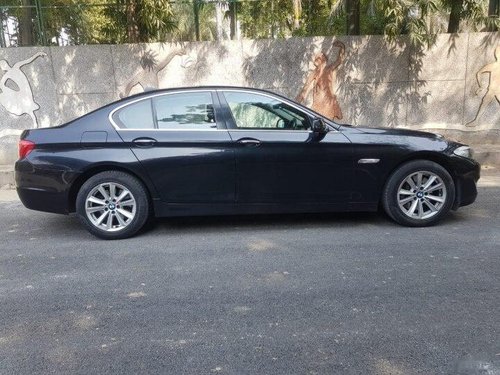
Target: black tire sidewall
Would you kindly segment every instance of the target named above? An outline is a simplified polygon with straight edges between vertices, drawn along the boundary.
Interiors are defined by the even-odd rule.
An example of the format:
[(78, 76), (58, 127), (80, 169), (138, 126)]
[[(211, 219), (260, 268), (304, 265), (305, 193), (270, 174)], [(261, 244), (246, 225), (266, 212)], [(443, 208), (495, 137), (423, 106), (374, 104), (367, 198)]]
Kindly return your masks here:
[[(448, 171), (438, 163), (427, 160), (415, 160), (404, 164), (394, 171), (387, 182), (384, 189), (382, 200), (383, 206), (387, 214), (394, 220), (400, 224), (407, 226), (417, 227), (434, 225), (447, 215), (453, 205), (455, 198), (455, 185), (453, 179)], [(397, 196), (399, 187), (403, 180), (409, 175), (419, 171), (425, 171), (434, 173), (440, 177), (445, 185), (447, 194), (445, 202), (439, 213), (430, 218), (421, 220), (417, 219), (413, 219), (404, 214), (400, 208), (397, 201)]]
[[(145, 187), (138, 179), (131, 175), (120, 171), (106, 171), (97, 174), (89, 178), (81, 187), (78, 193), (76, 201), (76, 211), (80, 220), (85, 226), (89, 232), (102, 239), (122, 239), (130, 237), (137, 233), (144, 225), (149, 217), (150, 205), (148, 195)], [(121, 184), (131, 192), (136, 202), (136, 213), (131, 223), (121, 230), (114, 232), (107, 232), (94, 226), (86, 214), (85, 209), (85, 203), (88, 195), (91, 190), (100, 184), (109, 182)]]

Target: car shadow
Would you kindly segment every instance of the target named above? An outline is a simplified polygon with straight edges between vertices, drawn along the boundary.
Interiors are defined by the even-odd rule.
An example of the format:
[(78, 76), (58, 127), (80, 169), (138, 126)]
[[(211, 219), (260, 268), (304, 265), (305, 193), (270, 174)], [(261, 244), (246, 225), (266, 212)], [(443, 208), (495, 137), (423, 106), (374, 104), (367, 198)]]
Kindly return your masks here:
[(270, 214), (248, 215), (210, 216), (185, 217), (167, 218), (160, 218), (153, 221), (147, 231), (149, 231), (159, 228), (178, 231), (189, 230), (201, 230), (205, 231), (225, 229), (251, 230), (258, 229), (280, 229), (316, 227), (320, 228), (329, 227), (339, 228), (366, 225), (393, 225), (383, 213), (370, 212), (356, 213), (349, 213), (293, 214)]

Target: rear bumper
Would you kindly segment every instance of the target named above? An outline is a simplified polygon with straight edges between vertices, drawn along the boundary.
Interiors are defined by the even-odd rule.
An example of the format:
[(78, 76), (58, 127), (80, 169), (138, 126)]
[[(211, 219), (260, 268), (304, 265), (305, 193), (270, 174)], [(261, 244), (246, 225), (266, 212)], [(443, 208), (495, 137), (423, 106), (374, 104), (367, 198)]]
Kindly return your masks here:
[(70, 182), (74, 180), (76, 174), (71, 171), (64, 171), (55, 169), (50, 165), (35, 166), (27, 160), (23, 159), (16, 162), (15, 167), (15, 173), (16, 189), (20, 199), (24, 206), (30, 209), (41, 211), (64, 214), (69, 214), (69, 198), (68, 200)]
[(67, 206), (68, 199), (67, 194), (48, 191), (35, 188), (21, 188), (17, 187), (17, 192), (21, 201), (25, 207), (34, 210), (63, 214), (69, 214), (68, 205)]

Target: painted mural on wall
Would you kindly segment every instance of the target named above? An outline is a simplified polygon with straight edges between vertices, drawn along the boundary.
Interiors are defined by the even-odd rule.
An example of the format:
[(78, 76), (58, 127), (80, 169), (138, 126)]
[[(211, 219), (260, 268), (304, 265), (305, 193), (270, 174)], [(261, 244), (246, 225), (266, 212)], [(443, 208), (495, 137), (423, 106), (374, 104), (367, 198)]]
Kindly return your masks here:
[(315, 68), (309, 75), (306, 80), (304, 86), (296, 98), (297, 102), (303, 103), (311, 91), (312, 93), (312, 109), (328, 118), (341, 120), (343, 117), (341, 109), (336, 95), (334, 94), (337, 75), (337, 71), (344, 60), (345, 54), (345, 45), (339, 41), (334, 41), (333, 46), (339, 48), (339, 52), (336, 60), (332, 63), (328, 64), (328, 57), (322, 52), (316, 54), (313, 61)]
[[(141, 63), (141, 70), (132, 78), (126, 83), (124, 91), (119, 94), (120, 98), (128, 97), (133, 88), (138, 85), (141, 86), (143, 91), (154, 89), (159, 89), (160, 87), (158, 75), (176, 56), (186, 56), (186, 52), (184, 48), (175, 48), (162, 60), (159, 62), (156, 61), (156, 57), (154, 53), (150, 51), (145, 52), (141, 58), (140, 65)], [(182, 61), (182, 66), (186, 67), (190, 64), (191, 60), (188, 58)]]
[[(18, 62), (11, 66), (7, 60), (0, 60), (0, 68), (3, 72), (0, 82), (0, 105), (6, 109), (11, 114), (17, 116), (27, 115), (31, 118), (34, 128), (38, 128), (38, 122), (35, 113), (40, 107), (35, 101), (29, 80), (26, 75), (21, 69), (24, 66), (30, 64), (39, 57), (46, 57), (46, 53), (40, 52), (27, 59)], [(10, 135), (18, 135), (23, 131), (18, 129), (2, 129), (0, 132), (0, 138)]]
[(477, 83), (479, 87), (476, 91), (477, 96), (483, 89), (481, 82), (480, 75), (489, 73), (489, 82), (475, 117), (473, 120), (466, 124), (467, 127), (471, 127), (476, 126), (476, 123), (495, 99), (500, 105), (500, 46), (497, 46), (494, 52), (495, 62), (486, 65), (479, 70), (476, 74)]

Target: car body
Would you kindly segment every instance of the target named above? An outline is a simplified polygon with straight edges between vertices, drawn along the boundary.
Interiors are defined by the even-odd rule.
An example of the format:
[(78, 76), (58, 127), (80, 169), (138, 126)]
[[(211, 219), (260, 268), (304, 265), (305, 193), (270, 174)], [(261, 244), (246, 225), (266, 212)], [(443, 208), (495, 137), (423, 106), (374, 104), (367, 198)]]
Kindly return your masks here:
[[(233, 87), (194, 87), (151, 91), (132, 96), (112, 103), (61, 126), (24, 131), (20, 145), (21, 157), (15, 165), (17, 190), (23, 204), (30, 209), (65, 214), (77, 211), (92, 233), (104, 238), (123, 238), (136, 233), (120, 225), (107, 214), (112, 230), (94, 225), (101, 215), (87, 216), (85, 212), (99, 207), (84, 201), (94, 193), (94, 200), (101, 205), (115, 187), (106, 185), (102, 194), (89, 185), (79, 211), (78, 197), (86, 183), (97, 175), (113, 172), (126, 176), (126, 180), (108, 178), (125, 190), (130, 179), (143, 189), (129, 196), (143, 195), (148, 208), (145, 215), (158, 217), (173, 216), (348, 211), (376, 211), (382, 204), (391, 217), (402, 224), (416, 226), (433, 224), (448, 211), (474, 202), (477, 194), (476, 185), (480, 172), (480, 165), (471, 158), (470, 148), (434, 134), (410, 130), (340, 125), (289, 99), (268, 91)], [(422, 187), (428, 182), (436, 192), (440, 182), (451, 185), (436, 195), (432, 203), (419, 195), (404, 197), (413, 181)], [(403, 185), (406, 175), (388, 185), (391, 178), (409, 164), (414, 166), (406, 172), (415, 174)], [(391, 189), (397, 189), (398, 203), (390, 202)], [(400, 204), (407, 220), (391, 209)], [(415, 200), (422, 199), (422, 204), (409, 202), (410, 197)], [(422, 207), (420, 219), (414, 216)], [(428, 169), (422, 163), (433, 163)], [(114, 207), (105, 206), (106, 213)]]

